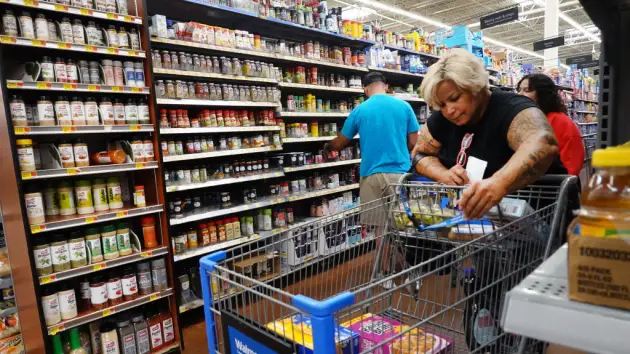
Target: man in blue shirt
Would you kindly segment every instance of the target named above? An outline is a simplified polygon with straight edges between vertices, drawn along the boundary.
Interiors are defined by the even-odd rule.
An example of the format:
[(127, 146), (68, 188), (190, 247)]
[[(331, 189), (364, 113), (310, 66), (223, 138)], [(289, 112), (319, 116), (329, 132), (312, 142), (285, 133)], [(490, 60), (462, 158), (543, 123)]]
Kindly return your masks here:
[(397, 182), (403, 174), (409, 171), (411, 165), (409, 152), (416, 144), (419, 127), (415, 114), (409, 104), (404, 101), (387, 94), (388, 88), (387, 81), (383, 74), (376, 72), (370, 72), (363, 77), (364, 92), (368, 99), (353, 110), (345, 122), (341, 133), (333, 140), (325, 146), (325, 150), (341, 150), (350, 142), (352, 138), (359, 134), (362, 159), (360, 167), (360, 199), (362, 204), (372, 201), (395, 192), (393, 188), (387, 189), (389, 185)]

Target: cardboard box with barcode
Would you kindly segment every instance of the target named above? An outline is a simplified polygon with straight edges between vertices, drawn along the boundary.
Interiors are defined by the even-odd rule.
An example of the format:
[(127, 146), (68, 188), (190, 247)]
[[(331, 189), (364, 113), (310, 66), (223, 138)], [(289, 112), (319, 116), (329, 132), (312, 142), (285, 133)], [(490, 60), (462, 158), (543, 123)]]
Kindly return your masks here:
[(576, 219), (569, 228), (568, 233), (569, 250), (568, 255), (569, 299), (576, 301), (630, 310), (630, 273), (627, 269), (630, 265), (630, 240), (615, 232), (606, 232), (610, 229), (589, 225), (580, 225)]

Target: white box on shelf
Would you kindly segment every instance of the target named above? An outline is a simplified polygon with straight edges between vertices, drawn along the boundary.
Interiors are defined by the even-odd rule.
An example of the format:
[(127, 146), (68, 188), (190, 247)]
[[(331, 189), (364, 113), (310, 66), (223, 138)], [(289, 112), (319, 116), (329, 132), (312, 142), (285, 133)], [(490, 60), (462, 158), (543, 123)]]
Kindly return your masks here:
[(333, 219), (325, 220), (323, 225), (318, 232), (319, 246), (319, 253), (324, 256), (340, 252), (348, 247), (348, 240), (346, 226), (346, 221), (343, 217), (338, 219)]
[(293, 267), (298, 266), (318, 256), (318, 236), (320, 229), (317, 225), (310, 224), (283, 232), (282, 238), (287, 240), (279, 245), (280, 249), (281, 261), (282, 267)]
[(157, 14), (153, 16), (152, 17), (152, 24), (154, 32), (157, 37), (164, 38), (168, 38), (168, 32), (166, 16)]

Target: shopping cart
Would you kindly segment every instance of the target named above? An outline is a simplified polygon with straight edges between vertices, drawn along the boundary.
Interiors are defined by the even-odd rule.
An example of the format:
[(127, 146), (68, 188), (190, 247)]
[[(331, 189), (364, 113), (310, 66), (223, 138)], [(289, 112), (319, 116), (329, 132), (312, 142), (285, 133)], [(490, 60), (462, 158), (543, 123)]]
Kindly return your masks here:
[[(462, 222), (447, 228), (430, 230), (430, 226), (456, 216), (454, 205), (463, 188), (427, 183), (409, 183), (406, 176), (397, 186), (398, 193), (335, 215), (318, 218), (289, 230), (229, 250), (214, 253), (201, 259), (201, 274), (209, 352), (226, 354), (281, 353), (328, 353), (353, 354), (374, 352), (380, 354), (451, 353), (513, 353), (526, 341), (502, 331), (498, 325), (503, 294), (519, 282), (560, 245), (566, 217), (567, 192), (576, 181), (574, 177), (553, 177), (509, 195), (523, 210), (516, 210), (515, 204), (503, 205), (490, 213), (487, 220)], [(536, 353), (541, 346), (531, 342), (527, 351)]]

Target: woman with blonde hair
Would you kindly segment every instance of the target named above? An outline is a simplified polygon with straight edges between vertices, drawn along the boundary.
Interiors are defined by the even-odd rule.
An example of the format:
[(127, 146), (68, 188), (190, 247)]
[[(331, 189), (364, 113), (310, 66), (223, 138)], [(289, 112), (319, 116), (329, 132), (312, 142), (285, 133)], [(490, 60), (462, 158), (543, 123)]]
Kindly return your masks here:
[(434, 65), (430, 66), (420, 88), (422, 96), (435, 112), (429, 118), (421, 130), (415, 147), (412, 153), (414, 169), (420, 174), (441, 183), (449, 185), (469, 185), (463, 192), (459, 205), (465, 217), (472, 219), (480, 218), (509, 192), (533, 183), (539, 177), (547, 172), (556, 173), (567, 173), (558, 158), (558, 144), (554, 133), (543, 112), (528, 98), (496, 89), (490, 90), (488, 82), (488, 74), (479, 58), (462, 49), (450, 49)]

